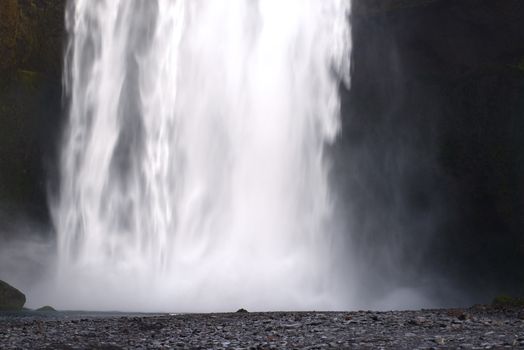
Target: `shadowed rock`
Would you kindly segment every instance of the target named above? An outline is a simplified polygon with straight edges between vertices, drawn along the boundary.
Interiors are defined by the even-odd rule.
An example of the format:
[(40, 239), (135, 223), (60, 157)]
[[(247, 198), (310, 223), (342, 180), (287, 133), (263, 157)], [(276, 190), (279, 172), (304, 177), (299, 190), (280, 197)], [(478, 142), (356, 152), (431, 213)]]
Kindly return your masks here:
[(53, 307), (46, 305), (48, 306), (44, 306), (40, 308), (34, 311), (41, 312), (57, 312)]
[(17, 289), (6, 283), (0, 280), (0, 310), (21, 310), (26, 302), (26, 298), (24, 294)]

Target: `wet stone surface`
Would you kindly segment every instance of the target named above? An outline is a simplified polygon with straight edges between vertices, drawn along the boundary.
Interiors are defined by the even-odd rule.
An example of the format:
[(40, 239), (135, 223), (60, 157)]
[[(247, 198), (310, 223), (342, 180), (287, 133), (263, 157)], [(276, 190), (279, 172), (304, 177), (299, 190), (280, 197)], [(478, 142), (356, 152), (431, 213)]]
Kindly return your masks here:
[(0, 317), (0, 349), (10, 349), (177, 349), (326, 349), (330, 348), (379, 349), (485, 349), (524, 348), (524, 309), (508, 309), (504, 310), (482, 307), (468, 309), (410, 311), (400, 312), (357, 312), (251, 313), (136, 316), (105, 316), (89, 317), (72, 315), (47, 317)]

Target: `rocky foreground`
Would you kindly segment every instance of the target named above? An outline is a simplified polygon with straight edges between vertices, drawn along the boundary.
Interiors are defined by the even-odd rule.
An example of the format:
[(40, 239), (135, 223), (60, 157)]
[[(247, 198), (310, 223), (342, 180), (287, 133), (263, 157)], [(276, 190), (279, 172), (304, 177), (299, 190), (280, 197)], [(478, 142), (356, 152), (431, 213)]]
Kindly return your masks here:
[(524, 348), (524, 309), (499, 309), (488, 307), (475, 307), (467, 310), (433, 310), (394, 312), (314, 312), (256, 313), (114, 316), (59, 314), (40, 316), (0, 316), (0, 349), (127, 349), (135, 348), (150, 349), (175, 348), (186, 349), (223, 349), (230, 348), (261, 349), (306, 348), (310, 349), (331, 348), (418, 349), (483, 349)]

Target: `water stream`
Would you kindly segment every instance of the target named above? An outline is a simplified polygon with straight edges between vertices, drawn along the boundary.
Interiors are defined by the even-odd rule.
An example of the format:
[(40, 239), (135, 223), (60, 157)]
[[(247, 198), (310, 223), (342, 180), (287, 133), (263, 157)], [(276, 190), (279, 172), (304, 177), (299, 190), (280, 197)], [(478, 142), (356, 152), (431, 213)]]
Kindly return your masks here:
[(340, 129), (339, 83), (349, 83), (350, 40), (350, 0), (96, 0), (69, 1), (66, 22), (69, 35), (64, 82), (70, 106), (62, 147), (60, 193), (52, 208), (58, 240), (57, 282), (61, 287), (55, 294), (56, 307), (79, 309), (153, 311), (225, 311), (243, 307), (253, 310), (316, 309), (340, 308), (348, 302), (334, 291), (333, 240), (330, 225), (335, 219), (325, 147), (334, 141)]

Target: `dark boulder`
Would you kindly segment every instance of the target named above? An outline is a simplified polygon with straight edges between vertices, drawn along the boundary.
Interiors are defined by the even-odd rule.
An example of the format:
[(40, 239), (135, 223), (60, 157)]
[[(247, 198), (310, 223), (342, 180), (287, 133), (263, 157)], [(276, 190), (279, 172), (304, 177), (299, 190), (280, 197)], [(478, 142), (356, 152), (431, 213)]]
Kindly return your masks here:
[(26, 297), (22, 292), (8, 284), (0, 280), (0, 310), (21, 310), (26, 302)]
[(50, 313), (57, 312), (57, 310), (50, 306), (46, 305), (47, 306), (44, 306), (35, 310), (35, 311), (40, 312)]

